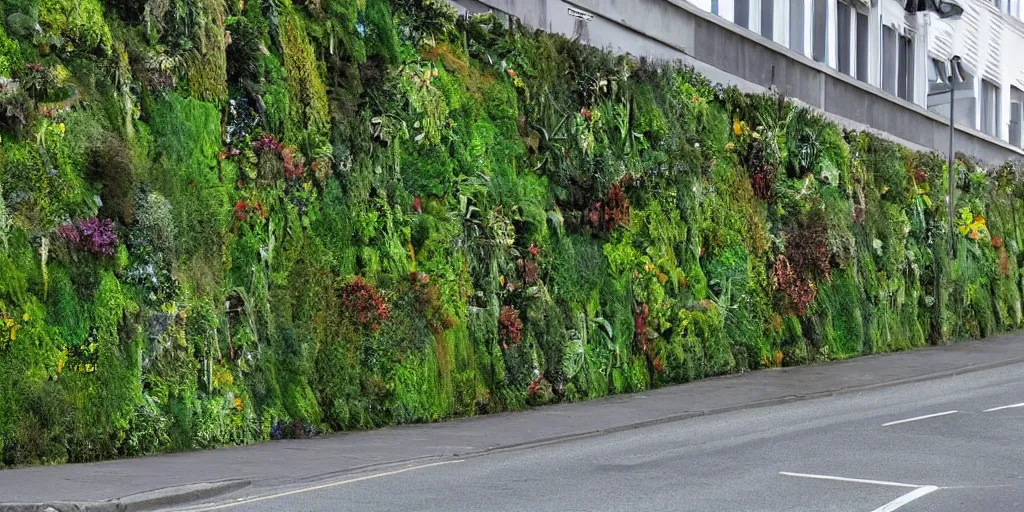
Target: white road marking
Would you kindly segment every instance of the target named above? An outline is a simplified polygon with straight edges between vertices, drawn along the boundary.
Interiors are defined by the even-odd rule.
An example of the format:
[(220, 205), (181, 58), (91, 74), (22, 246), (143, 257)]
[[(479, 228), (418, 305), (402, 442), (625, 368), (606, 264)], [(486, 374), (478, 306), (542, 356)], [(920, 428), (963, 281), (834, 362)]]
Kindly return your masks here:
[(915, 500), (933, 492), (939, 489), (939, 487), (933, 486), (924, 486), (916, 489), (874, 510), (873, 512), (892, 512), (909, 503)]
[(895, 421), (883, 424), (882, 426), (888, 426), (911, 422), (921, 420), (942, 416), (957, 413), (957, 410), (953, 410), (949, 411), (932, 414), (901, 420)]
[(915, 500), (940, 489), (940, 487), (929, 485), (919, 485), (885, 481), (861, 479), (811, 474), (784, 472), (779, 472), (780, 475), (805, 478), (868, 484), (895, 487), (912, 488), (913, 490), (886, 504), (871, 512), (892, 512)]
[(240, 499), (234, 502), (208, 507), (202, 507), (191, 510), (211, 511), (223, 509), (251, 503), (274, 499), (288, 496), (303, 493), (334, 487), (382, 477), (394, 475), (411, 471), (444, 465), (463, 462), (463, 460), (455, 460), (438, 462), (405, 468), (387, 472), (373, 474), (341, 481), (318, 485), (270, 495), (246, 499)]
[(885, 486), (898, 487), (913, 488), (917, 489), (927, 487), (919, 485), (885, 481), (861, 479), (822, 475), (785, 472), (779, 472), (780, 475), (804, 478), (827, 480), (878, 485)]
[(982, 411), (985, 412), (990, 412), (1014, 408), (1024, 407), (1024, 403), (1019, 403), (1015, 404), (1009, 405), (1004, 406), (996, 407)]

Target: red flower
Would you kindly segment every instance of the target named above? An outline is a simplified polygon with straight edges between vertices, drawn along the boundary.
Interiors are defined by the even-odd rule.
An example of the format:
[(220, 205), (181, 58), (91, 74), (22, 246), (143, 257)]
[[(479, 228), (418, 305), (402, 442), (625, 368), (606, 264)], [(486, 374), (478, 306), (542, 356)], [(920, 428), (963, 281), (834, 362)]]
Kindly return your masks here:
[(538, 279), (538, 268), (535, 262), (528, 260), (521, 259), (517, 261), (517, 266), (526, 284), (534, 284)]
[(361, 277), (357, 277), (352, 282), (342, 287), (340, 293), (343, 310), (352, 316), (362, 326), (374, 332), (378, 331), (382, 322), (391, 318), (390, 307), (375, 289), (367, 283)]
[(280, 152), (283, 159), (284, 170), (285, 178), (293, 180), (304, 177), (304, 161), (302, 155), (298, 153), (293, 147), (287, 147)]
[(413, 212), (418, 213), (416, 214), (422, 213), (422, 202), (421, 198), (417, 197), (413, 200), (412, 207)]
[(592, 120), (592, 115), (591, 111), (587, 108), (583, 106), (580, 111), (581, 116), (588, 120)]
[(234, 208), (235, 216), (236, 220), (240, 221), (245, 220), (246, 216), (247, 203), (244, 201), (238, 201)]
[[(585, 212), (586, 218), (594, 229), (610, 232), (621, 226), (627, 226), (630, 221), (630, 205), (621, 183), (616, 183), (610, 188), (607, 200), (603, 202), (599, 201), (592, 204), (590, 208)], [(626, 182), (628, 178), (623, 178), (622, 183)]]
[(659, 358), (655, 358), (653, 364), (654, 369), (658, 373), (663, 373), (665, 369)]
[(529, 248), (529, 251), (531, 255), (535, 257), (539, 256), (540, 250), (540, 248), (533, 244), (531, 244)]
[(519, 312), (514, 308), (510, 306), (503, 306), (499, 316), (499, 332), (503, 342), (503, 346), (507, 351), (507, 345), (506, 341), (510, 341), (514, 344), (518, 344), (521, 340), (523, 324), (519, 316)]
[(283, 145), (277, 141), (273, 135), (267, 134), (253, 142), (252, 146), (255, 152), (267, 152), (280, 153), (283, 149)]

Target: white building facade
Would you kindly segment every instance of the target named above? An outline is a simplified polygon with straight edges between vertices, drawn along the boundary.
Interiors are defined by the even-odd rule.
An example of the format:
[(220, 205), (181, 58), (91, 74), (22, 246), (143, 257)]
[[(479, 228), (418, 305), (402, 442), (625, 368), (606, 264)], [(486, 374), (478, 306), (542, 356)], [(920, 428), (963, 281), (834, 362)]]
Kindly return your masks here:
[(902, 3), (896, 0), (691, 0), (693, 4), (707, 12), (717, 15), (803, 55), (893, 95), (947, 117), (949, 113), (948, 61), (956, 54), (970, 71), (965, 83), (957, 88), (956, 123), (1022, 148), (1022, 118), (1024, 114), (1024, 28), (1022, 0), (959, 0), (965, 11), (959, 20), (942, 20), (933, 14), (907, 14)]

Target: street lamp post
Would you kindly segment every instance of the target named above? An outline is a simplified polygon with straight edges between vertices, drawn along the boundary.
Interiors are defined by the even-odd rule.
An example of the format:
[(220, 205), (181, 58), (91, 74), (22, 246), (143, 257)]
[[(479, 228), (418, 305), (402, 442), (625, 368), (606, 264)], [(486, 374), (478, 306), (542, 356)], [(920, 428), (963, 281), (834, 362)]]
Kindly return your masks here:
[[(949, 78), (950, 92), (950, 141), (948, 159), (949, 186), (948, 191), (948, 209), (951, 249), (951, 254), (954, 258), (956, 253), (955, 244), (955, 237), (953, 227), (954, 218), (953, 211), (953, 198), (955, 189), (954, 156), (954, 137), (955, 129), (954, 116), (955, 86), (958, 76), (962, 79), (962, 64), (959, 56), (953, 56), (950, 60), (950, 74)], [(956, 0), (904, 0), (904, 10), (909, 14), (916, 14), (922, 12), (933, 12), (941, 19), (956, 20), (962, 16), (964, 9)]]
[(949, 71), (950, 103), (949, 130), (948, 170), (948, 218), (950, 234), (950, 254), (952, 258), (956, 258), (956, 237), (954, 225), (955, 186), (956, 182), (954, 141), (955, 129), (955, 110), (956, 84), (964, 81), (965, 73), (962, 61), (959, 56), (955, 55), (949, 61), (950, 67)]
[(955, 174), (955, 152), (954, 147), (955, 125), (955, 94), (956, 74), (954, 70), (956, 65), (960, 61), (960, 56), (955, 56), (950, 59), (950, 71), (949, 75), (950, 95), (949, 138), (948, 163), (948, 224), (950, 232), (950, 254), (952, 258), (956, 258), (956, 242), (954, 226), (954, 212)]

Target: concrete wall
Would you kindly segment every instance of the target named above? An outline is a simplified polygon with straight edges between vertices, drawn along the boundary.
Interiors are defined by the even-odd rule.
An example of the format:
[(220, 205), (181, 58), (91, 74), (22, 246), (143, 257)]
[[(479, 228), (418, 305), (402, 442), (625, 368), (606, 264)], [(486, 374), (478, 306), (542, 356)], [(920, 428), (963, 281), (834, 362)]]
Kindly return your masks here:
[[(570, 7), (593, 14), (586, 31), (590, 44), (614, 51), (680, 61), (692, 65), (714, 81), (736, 86), (747, 92), (761, 92), (774, 89), (800, 103), (819, 109), (828, 117), (850, 129), (869, 130), (915, 149), (930, 149), (944, 153), (948, 150), (948, 124), (944, 118), (920, 106), (892, 96), (878, 88), (852, 78), (772, 41), (706, 12), (683, 0), (449, 0), (473, 12), (490, 8), (516, 16), (529, 26), (571, 37), (578, 23), (567, 13)], [(991, 163), (1024, 156), (1024, 152), (998, 139), (958, 125), (955, 148)]]

